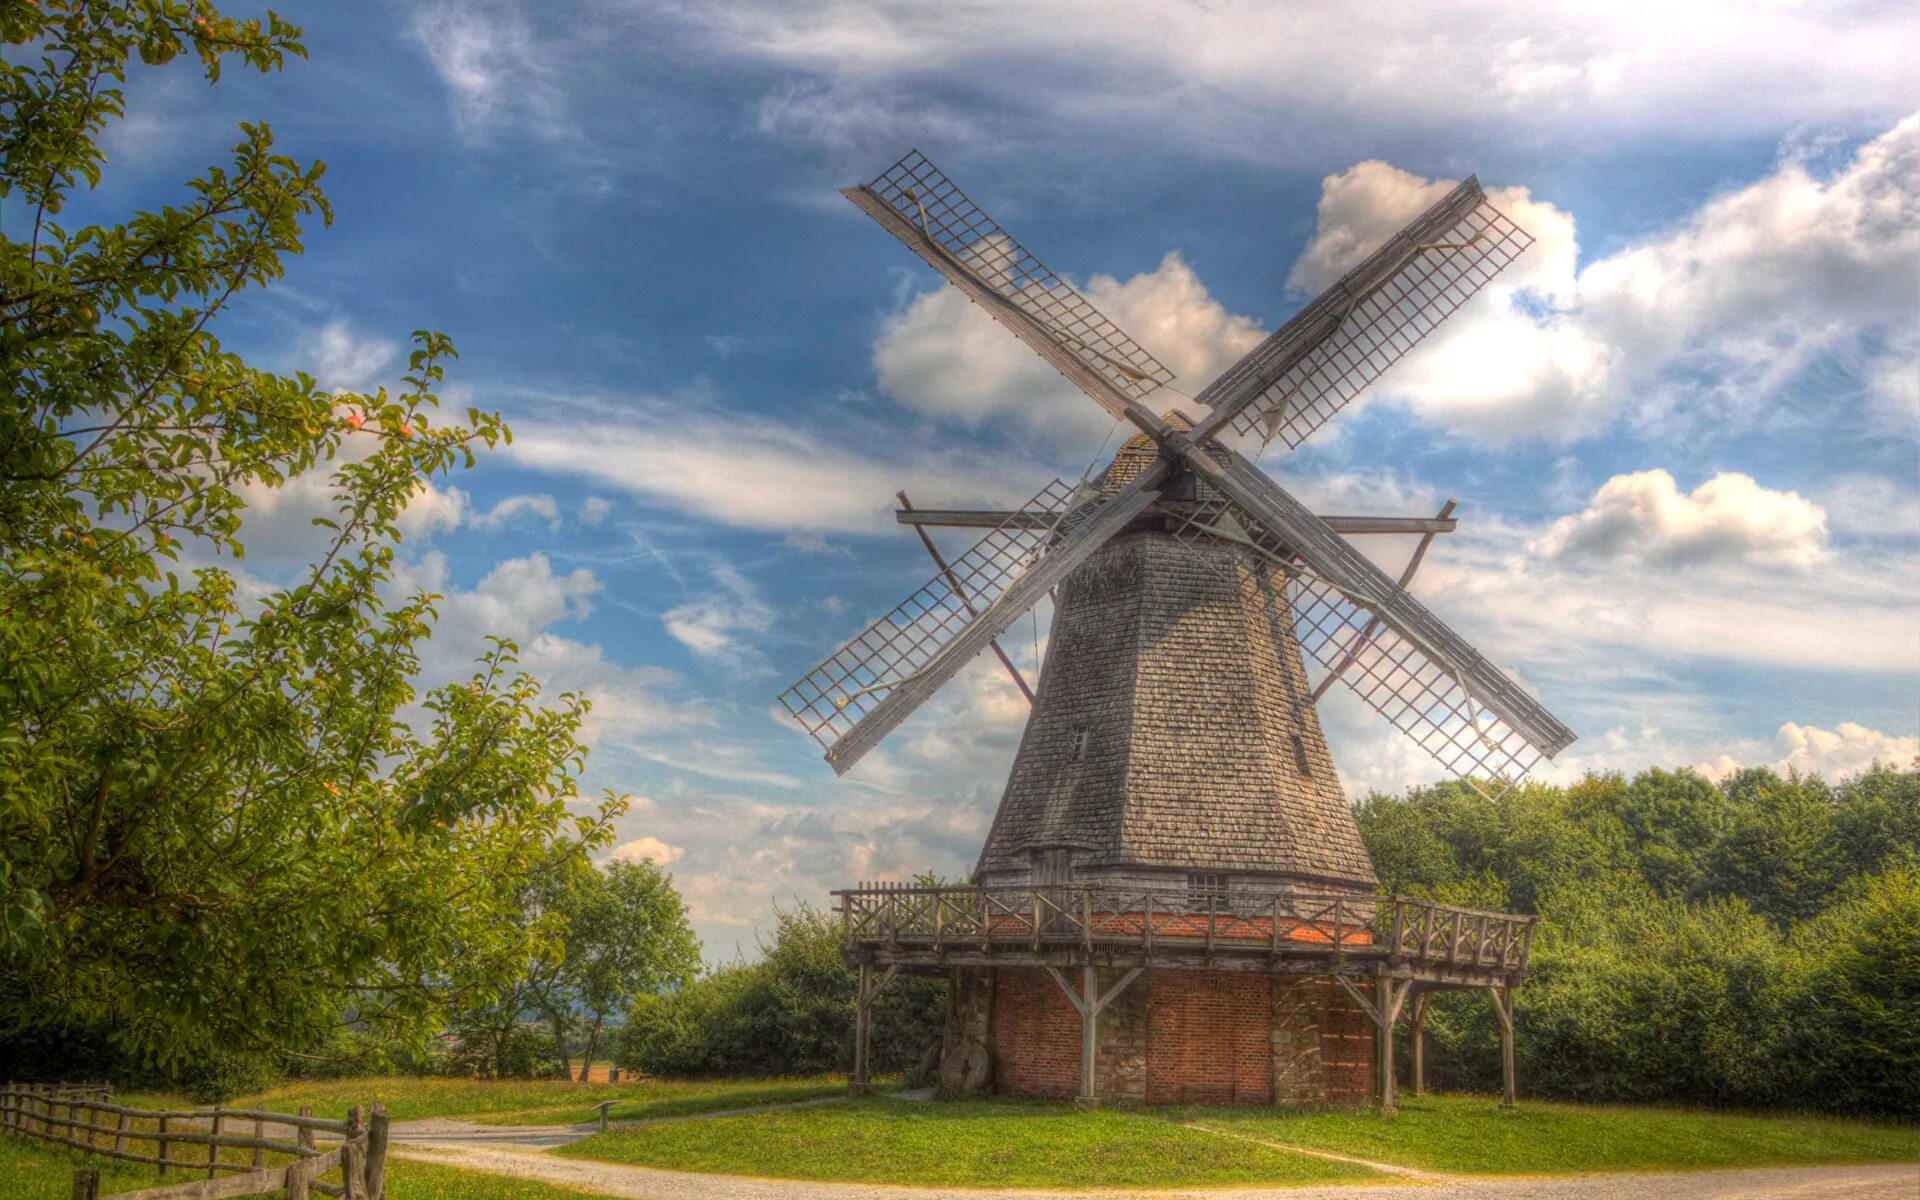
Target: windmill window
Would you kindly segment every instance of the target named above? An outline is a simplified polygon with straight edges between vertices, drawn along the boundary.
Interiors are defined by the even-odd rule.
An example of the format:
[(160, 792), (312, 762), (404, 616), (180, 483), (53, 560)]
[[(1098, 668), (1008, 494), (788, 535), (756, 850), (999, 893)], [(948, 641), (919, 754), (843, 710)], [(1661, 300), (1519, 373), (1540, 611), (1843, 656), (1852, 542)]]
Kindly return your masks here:
[(1295, 733), (1291, 738), (1292, 749), (1298, 773), (1304, 777), (1312, 777), (1313, 772), (1303, 737)]
[(1213, 872), (1189, 873), (1187, 879), (1188, 891), (1193, 901), (1198, 905), (1213, 907), (1223, 905), (1227, 897), (1227, 877), (1225, 873)]
[(1070, 761), (1077, 762), (1085, 761), (1088, 756), (1090, 744), (1090, 730), (1086, 727), (1076, 727), (1071, 731), (1070, 748)]

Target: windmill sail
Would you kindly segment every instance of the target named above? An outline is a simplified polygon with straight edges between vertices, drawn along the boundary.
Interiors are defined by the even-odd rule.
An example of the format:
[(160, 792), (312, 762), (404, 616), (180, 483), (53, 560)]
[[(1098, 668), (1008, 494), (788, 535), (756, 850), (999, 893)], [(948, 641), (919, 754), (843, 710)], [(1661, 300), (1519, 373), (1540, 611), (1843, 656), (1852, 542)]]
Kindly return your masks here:
[(1118, 493), (1104, 494), (1054, 480), (1024, 507), (1057, 515), (1051, 525), (1037, 528), (1026, 522), (1011, 522), (987, 535), (919, 590), (842, 647), (780, 696), (785, 709), (822, 745), (837, 773), (843, 772), (1034, 604), (1103, 540), (1151, 503), (1165, 468), (1156, 469)]
[[(1576, 735), (1415, 598), (1241, 456), (1231, 455), (1225, 468), (1201, 454), (1187, 460), (1224, 498), (1217, 503), (1251, 542), (1305, 566), (1294, 603), (1302, 648), (1331, 670), (1351, 656), (1340, 677), (1447, 766), (1515, 775), (1570, 745)], [(1219, 520), (1215, 515), (1189, 519), (1189, 528)]]
[(1468, 179), (1370, 256), (1207, 387), (1196, 399), (1225, 413), (1231, 429), (1294, 448), (1337, 413), (1531, 245), (1533, 239), (1486, 201), (1477, 181)]

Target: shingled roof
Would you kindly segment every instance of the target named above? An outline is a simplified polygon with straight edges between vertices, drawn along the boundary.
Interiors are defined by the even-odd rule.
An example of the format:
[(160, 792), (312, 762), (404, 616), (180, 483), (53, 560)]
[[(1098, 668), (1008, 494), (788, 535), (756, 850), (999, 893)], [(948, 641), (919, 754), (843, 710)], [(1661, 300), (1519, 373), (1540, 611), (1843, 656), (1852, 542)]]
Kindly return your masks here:
[[(1313, 705), (1284, 590), (1257, 558), (1232, 544), (1183, 542), (1148, 521), (1112, 540), (1063, 582), (1035, 706), (979, 866), (983, 881), (1026, 872), (1035, 850), (1072, 846), (1075, 872), (1151, 867), (1273, 873), (1315, 882), (1371, 886), (1377, 882), (1337, 777)], [(1157, 451), (1146, 438), (1124, 445), (1102, 482), (1109, 489), (1128, 481)]]

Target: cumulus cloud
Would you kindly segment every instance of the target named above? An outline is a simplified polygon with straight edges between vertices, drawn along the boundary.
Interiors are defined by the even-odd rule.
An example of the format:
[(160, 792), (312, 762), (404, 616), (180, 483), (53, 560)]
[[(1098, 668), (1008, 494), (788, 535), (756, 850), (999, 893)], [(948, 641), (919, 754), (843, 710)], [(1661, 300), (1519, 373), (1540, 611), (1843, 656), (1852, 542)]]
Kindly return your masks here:
[(476, 513), (468, 520), (471, 527), (483, 530), (497, 530), (508, 526), (523, 518), (534, 518), (545, 522), (550, 529), (559, 527), (561, 518), (558, 504), (553, 496), (542, 494), (523, 494), (505, 497), (485, 513)]
[[(1113, 419), (955, 288), (945, 287), (919, 295), (885, 321), (874, 345), (873, 363), (881, 392), (915, 411), (976, 426), (989, 421), (1009, 421), (1056, 438), (1096, 436), (1110, 427)], [(1174, 372), (1178, 390), (1193, 394), (1260, 341), (1265, 332), (1249, 318), (1230, 313), (1210, 293), (1178, 253), (1168, 253), (1154, 270), (1123, 280), (1095, 274), (1083, 289), (1090, 302)], [(1169, 389), (1149, 401), (1162, 407), (1177, 406), (1183, 397)]]
[(321, 389), (328, 391), (366, 391), (376, 382), (380, 374), (396, 361), (400, 349), (396, 342), (358, 332), (348, 319), (336, 319), (315, 330), (301, 348), (299, 365), (309, 373)]
[[(1914, 309), (1914, 278), (1920, 271), (1920, 116), (1910, 116), (1860, 148), (1843, 169), (1825, 179), (1791, 157), (1766, 178), (1715, 197), (1678, 224), (1575, 269), (1577, 250), (1573, 217), (1515, 187), (1489, 190), (1490, 197), (1540, 242), (1384, 379), (1378, 388), (1433, 423), (1490, 437), (1572, 438), (1592, 432), (1625, 410), (1641, 421), (1663, 419), (1682, 402), (1697, 412), (1743, 411), (1774, 396), (1818, 358), (1883, 343), (1861, 387), (1886, 412), (1919, 367), (1905, 334)], [(1369, 161), (1325, 181), (1315, 236), (1293, 269), (1292, 282), (1307, 289), (1323, 286), (1452, 186)]]
[(1905, 769), (1920, 764), (1920, 736), (1893, 735), (1853, 722), (1840, 722), (1833, 730), (1790, 722), (1781, 725), (1771, 744), (1753, 743), (1721, 754), (1697, 767), (1705, 774), (1718, 779), (1746, 767), (1767, 766), (1780, 773), (1818, 774), (1830, 780), (1863, 771), (1876, 763)]
[(1655, 469), (1613, 477), (1600, 487), (1582, 512), (1559, 519), (1532, 547), (1550, 558), (1586, 560), (1599, 563), (1624, 561), (1671, 567), (1698, 567), (1730, 562), (1807, 569), (1819, 562), (1826, 548), (1827, 522), (1823, 509), (1795, 493), (1766, 489), (1745, 473), (1719, 472), (1689, 493), (1682, 492), (1670, 472)]
[(643, 836), (617, 844), (609, 857), (615, 860), (635, 861), (650, 860), (662, 866), (677, 862), (686, 855), (685, 847), (672, 845), (656, 837)]

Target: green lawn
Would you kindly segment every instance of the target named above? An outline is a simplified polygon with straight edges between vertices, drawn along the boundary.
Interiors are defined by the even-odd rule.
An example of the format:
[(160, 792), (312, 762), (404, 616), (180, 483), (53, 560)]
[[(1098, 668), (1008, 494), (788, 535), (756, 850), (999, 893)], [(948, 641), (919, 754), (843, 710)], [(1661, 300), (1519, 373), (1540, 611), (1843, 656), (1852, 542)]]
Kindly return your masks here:
[[(0, 1134), (0, 1200), (70, 1200), (72, 1173), (76, 1167), (91, 1166), (101, 1168), (103, 1194), (192, 1180), (198, 1176), (176, 1170), (163, 1179), (150, 1167), (104, 1159), (90, 1159), (60, 1148)], [(591, 1193), (561, 1186), (461, 1170), (435, 1164), (394, 1160), (389, 1163), (388, 1200), (576, 1200)]]
[(1195, 1131), (1148, 1113), (1107, 1110), (1081, 1112), (1068, 1105), (994, 1101), (911, 1103), (877, 1097), (836, 1105), (710, 1119), (612, 1132), (555, 1150), (556, 1154), (673, 1169), (803, 1179), (988, 1187), (1146, 1187), (1258, 1183), (1285, 1184), (1382, 1178), (1369, 1170)]
[(1169, 1114), (1172, 1118), (1288, 1144), (1324, 1149), (1381, 1162), (1459, 1173), (1532, 1174), (1920, 1161), (1920, 1132), (1913, 1128), (1818, 1117), (1770, 1116), (1623, 1106), (1587, 1106), (1524, 1101), (1512, 1112), (1502, 1112), (1491, 1097), (1403, 1098), (1398, 1116), (1386, 1120), (1366, 1113), (1283, 1113), (1272, 1110), (1196, 1109)]
[[(457, 1116), (497, 1124), (570, 1124), (594, 1120), (593, 1106), (608, 1099), (619, 1101), (608, 1113), (611, 1120), (673, 1116), (844, 1094), (843, 1078), (695, 1081), (640, 1080), (610, 1084), (551, 1081), (478, 1081), (425, 1077), (375, 1077), (311, 1081), (292, 1081), (259, 1094), (229, 1102), (232, 1107), (256, 1107), (294, 1113), (303, 1104), (312, 1105), (317, 1116), (343, 1118), (351, 1105), (383, 1102), (394, 1120)], [(194, 1107), (178, 1097), (137, 1096), (123, 1102), (153, 1106)]]
[(555, 1151), (564, 1155), (682, 1170), (794, 1178), (938, 1185), (1098, 1187), (1271, 1183), (1380, 1178), (1362, 1169), (1188, 1128), (1191, 1124), (1277, 1143), (1448, 1173), (1540, 1174), (1913, 1161), (1920, 1157), (1920, 1133), (1909, 1127), (1832, 1119), (1527, 1102), (1507, 1113), (1491, 1097), (1406, 1099), (1398, 1116), (1387, 1120), (1362, 1112), (1285, 1113), (1255, 1109), (1201, 1109), (1079, 1112), (1069, 1106), (1013, 1101), (913, 1104), (879, 1098), (826, 1107), (743, 1115), (604, 1134)]

